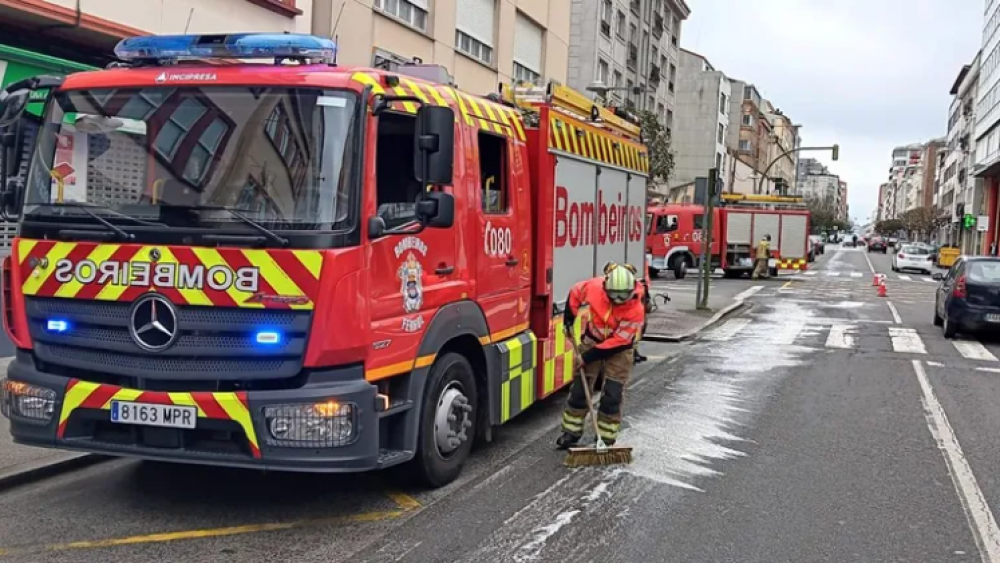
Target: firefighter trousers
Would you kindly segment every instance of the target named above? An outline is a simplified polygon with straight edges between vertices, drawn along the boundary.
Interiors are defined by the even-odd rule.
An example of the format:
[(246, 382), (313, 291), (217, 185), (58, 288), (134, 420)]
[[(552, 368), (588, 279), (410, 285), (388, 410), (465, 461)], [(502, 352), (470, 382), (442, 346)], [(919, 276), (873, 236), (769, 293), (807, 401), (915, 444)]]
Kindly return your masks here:
[[(608, 358), (588, 364), (584, 367), (586, 378), (581, 378), (578, 373), (571, 385), (562, 420), (562, 431), (577, 437), (583, 437), (585, 418), (588, 411), (584, 385), (590, 385), (592, 389), (596, 381), (603, 375), (603, 385), (597, 417), (598, 430), (602, 439), (607, 443), (613, 443), (617, 438), (622, 418), (622, 407), (625, 388), (630, 378), (634, 360), (634, 348), (618, 353)], [(585, 343), (580, 348), (581, 355), (594, 345)]]
[(757, 258), (756, 261), (754, 271), (753, 269), (752, 279), (758, 279), (761, 277), (767, 277), (768, 271), (768, 259), (764, 258)]

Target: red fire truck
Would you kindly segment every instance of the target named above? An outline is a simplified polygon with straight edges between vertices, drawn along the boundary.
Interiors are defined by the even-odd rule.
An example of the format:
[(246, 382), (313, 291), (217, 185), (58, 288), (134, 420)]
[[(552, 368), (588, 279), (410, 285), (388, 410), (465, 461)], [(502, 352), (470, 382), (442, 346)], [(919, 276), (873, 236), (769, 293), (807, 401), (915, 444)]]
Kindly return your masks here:
[[(756, 244), (765, 235), (770, 234), (772, 239), (769, 269), (773, 276), (781, 270), (803, 271), (808, 268), (809, 240), (809, 213), (799, 197), (722, 194), (719, 207), (714, 209), (711, 247), (710, 252), (713, 267), (722, 269), (727, 277), (738, 277), (753, 271)], [(677, 279), (684, 278), (688, 270), (700, 263), (704, 238), (705, 210), (701, 205), (681, 204), (662, 204), (649, 207), (647, 211), (647, 251), (651, 276), (655, 276), (664, 271), (672, 271)]]
[[(416, 64), (391, 71), (336, 66), (333, 42), (309, 35), (247, 35), (135, 37), (119, 43), (115, 68), (57, 79), (40, 77), (12, 85), (0, 98), (5, 152), (3, 210), (20, 218), (19, 236), (3, 266), (3, 325), (18, 349), (3, 385), (2, 407), (17, 443), (159, 460), (297, 471), (346, 472), (384, 468), (407, 462), (432, 486), (456, 478), (476, 438), (490, 440), (492, 431), (565, 385), (573, 378), (571, 345), (557, 327), (570, 285), (600, 273), (607, 262), (642, 264), (648, 156), (637, 126), (566, 87), (524, 88), (481, 99), (455, 89), (441, 68)], [(49, 88), (43, 118), (36, 124), (23, 108)], [(31, 153), (22, 180), (15, 178), (22, 152)], [(35, 144), (23, 152), (28, 130)]]

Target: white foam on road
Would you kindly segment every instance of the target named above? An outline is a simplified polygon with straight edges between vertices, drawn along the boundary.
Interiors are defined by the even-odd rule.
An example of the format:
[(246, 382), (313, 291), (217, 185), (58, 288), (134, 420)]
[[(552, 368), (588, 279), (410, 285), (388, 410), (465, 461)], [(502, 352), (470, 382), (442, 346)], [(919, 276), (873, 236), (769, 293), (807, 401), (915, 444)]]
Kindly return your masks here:
[(911, 281), (911, 277), (907, 275), (898, 275), (898, 279), (904, 281)]
[(808, 276), (814, 276), (818, 274), (820, 272), (817, 270), (811, 270), (804, 272), (803, 275)]
[(731, 339), (752, 321), (747, 318), (735, 318), (727, 321), (719, 327), (708, 332), (702, 339), (712, 341), (726, 341)]
[(914, 329), (898, 327), (888, 327), (889, 332), (892, 343), (893, 350), (900, 353), (927, 354), (925, 347), (916, 330)]
[(850, 275), (853, 278), (859, 278), (863, 276), (865, 274), (862, 272), (851, 272)]
[(765, 287), (762, 285), (757, 285), (751, 287), (733, 297), (735, 301), (744, 301), (762, 290)]
[(840, 272), (834, 271), (828, 271), (827, 274), (827, 276), (832, 277), (838, 277), (840, 274)]
[(952, 343), (962, 356), (968, 359), (994, 362), (998, 361), (996, 357), (978, 341), (958, 340), (954, 340)]
[(826, 343), (826, 347), (844, 349), (852, 349), (856, 344), (855, 336), (851, 333), (857, 328), (855, 325), (835, 324), (830, 327)]

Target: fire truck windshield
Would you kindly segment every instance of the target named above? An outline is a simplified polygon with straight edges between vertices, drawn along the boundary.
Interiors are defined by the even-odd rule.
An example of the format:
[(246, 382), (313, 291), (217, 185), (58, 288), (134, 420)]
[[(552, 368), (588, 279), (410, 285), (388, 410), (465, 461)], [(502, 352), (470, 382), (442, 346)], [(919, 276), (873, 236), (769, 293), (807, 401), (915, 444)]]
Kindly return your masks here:
[(269, 230), (334, 233), (353, 230), (357, 222), (360, 162), (357, 139), (357, 96), (351, 92), (298, 88), (220, 86), (70, 91), (55, 94), (39, 133), (26, 183), (23, 223), (28, 229), (65, 229), (66, 225), (98, 225), (95, 214), (141, 241), (165, 230), (233, 235), (258, 235), (245, 218)]

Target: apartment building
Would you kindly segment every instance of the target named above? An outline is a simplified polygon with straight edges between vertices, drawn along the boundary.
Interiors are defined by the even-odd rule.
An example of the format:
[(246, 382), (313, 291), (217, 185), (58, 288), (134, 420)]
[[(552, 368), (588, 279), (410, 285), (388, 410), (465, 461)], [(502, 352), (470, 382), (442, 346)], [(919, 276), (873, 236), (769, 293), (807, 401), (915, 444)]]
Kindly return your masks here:
[(808, 201), (817, 203), (838, 214), (842, 211), (846, 216), (846, 182), (842, 182), (838, 176), (830, 171), (827, 167), (817, 160), (812, 158), (803, 158), (798, 161), (796, 170), (797, 182), (794, 189), (794, 193), (803, 197)]
[[(730, 123), (730, 105), (733, 95), (730, 82), (724, 73), (715, 69), (708, 59), (696, 53), (681, 49), (676, 90), (676, 113), (672, 136), (672, 148), (674, 152), (674, 171), (670, 181), (671, 188), (689, 185), (699, 177), (706, 177), (710, 169), (717, 167), (725, 183), (730, 175), (726, 173), (729, 158), (727, 145)], [(677, 200), (680, 196), (671, 193), (671, 200)]]
[(684, 0), (572, 0), (569, 59), (566, 84), (579, 91), (587, 91), (592, 86), (598, 86), (597, 90), (606, 89), (606, 101), (632, 109), (655, 111), (667, 128), (673, 127), (677, 73), (679, 64), (682, 24), (690, 16), (690, 9)]
[(800, 145), (799, 126), (768, 100), (762, 97), (757, 87), (753, 84), (738, 80), (732, 80), (732, 91), (737, 98), (730, 106), (730, 123), (728, 143), (739, 161), (746, 164), (756, 174), (763, 174), (770, 164), (775, 163), (767, 173), (767, 181), (760, 182), (760, 191), (771, 194), (778, 185), (775, 180), (780, 178), (780, 183), (790, 188), (796, 186), (796, 173), (798, 158), (796, 154), (784, 154)]
[(843, 221), (847, 221), (849, 217), (848, 190), (848, 185), (846, 181), (840, 180), (837, 198), (837, 209), (836, 218)]
[(566, 82), (570, 29), (570, 0), (347, 0), (314, 0), (312, 33), (337, 37), (340, 64), (389, 68), (418, 59), (424, 63), (441, 65), (448, 69), (454, 83), (468, 92), (484, 95), (497, 90), (498, 84), (516, 81), (543, 83), (551, 79)]
[(982, 29), (982, 41), (975, 99), (973, 138), (975, 146), (972, 174), (983, 181), (987, 227), (982, 243), (982, 252), (996, 255), (1000, 244), (1000, 231), (997, 227), (997, 222), (1000, 217), (1000, 1), (987, 0)]

